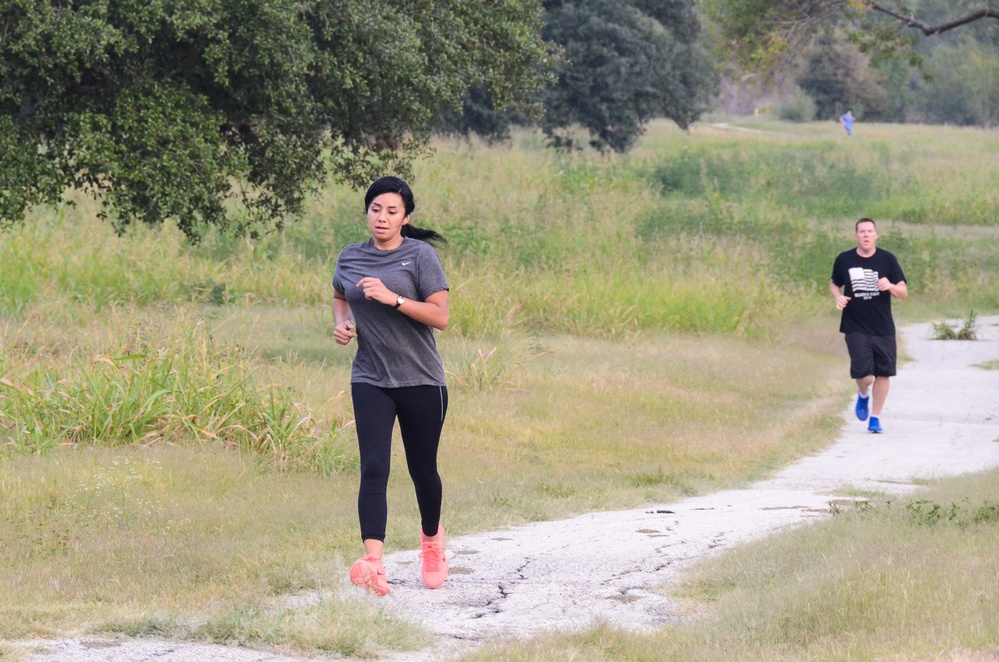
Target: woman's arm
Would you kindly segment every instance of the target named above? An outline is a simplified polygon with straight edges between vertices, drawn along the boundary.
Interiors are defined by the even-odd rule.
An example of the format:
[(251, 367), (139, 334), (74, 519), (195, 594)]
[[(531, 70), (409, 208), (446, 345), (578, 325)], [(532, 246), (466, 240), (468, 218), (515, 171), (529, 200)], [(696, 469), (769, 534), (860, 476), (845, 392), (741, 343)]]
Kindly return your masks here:
[(334, 293), (334, 298), (332, 304), (332, 309), (335, 322), (334, 339), (338, 344), (345, 345), (349, 343), (351, 339), (357, 337), (354, 328), (353, 315), (349, 305), (344, 296), (338, 293)]
[(446, 329), (449, 321), (449, 291), (441, 290), (427, 298), (423, 303), (406, 298), (398, 310), (415, 320), (442, 331)]
[[(449, 322), (449, 294), (447, 290), (442, 290), (433, 294), (422, 302), (404, 298), (402, 305), (398, 307), (398, 311), (417, 321), (430, 326), (439, 330), (444, 330)], [(373, 277), (364, 277), (356, 284), (363, 289), (365, 297), (393, 307), (398, 303), (399, 295), (389, 290), (380, 279)]]

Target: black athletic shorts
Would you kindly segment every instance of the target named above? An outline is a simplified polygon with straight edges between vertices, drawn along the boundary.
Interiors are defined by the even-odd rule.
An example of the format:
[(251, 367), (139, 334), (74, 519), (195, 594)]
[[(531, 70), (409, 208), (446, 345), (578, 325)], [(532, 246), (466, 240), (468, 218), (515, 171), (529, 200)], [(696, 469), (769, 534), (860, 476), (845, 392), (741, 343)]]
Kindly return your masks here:
[(895, 336), (872, 336), (860, 333), (845, 334), (845, 339), (851, 361), (850, 370), (850, 378), (857, 379), (873, 375), (877, 377), (890, 377), (896, 375), (897, 350)]

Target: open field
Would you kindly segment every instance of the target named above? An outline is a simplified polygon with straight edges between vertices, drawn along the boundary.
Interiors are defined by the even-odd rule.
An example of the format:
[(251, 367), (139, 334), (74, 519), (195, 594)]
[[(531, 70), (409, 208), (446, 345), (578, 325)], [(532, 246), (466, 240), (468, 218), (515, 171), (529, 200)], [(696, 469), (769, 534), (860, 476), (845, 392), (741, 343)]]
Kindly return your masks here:
[[(826, 287), (834, 254), (851, 245), (853, 221), (868, 214), (879, 221), (881, 245), (898, 254), (909, 279), (911, 298), (896, 308), (901, 322), (999, 311), (999, 131), (859, 124), (853, 141), (838, 140), (837, 126), (752, 122), (749, 132), (703, 123), (687, 134), (657, 123), (630, 156), (556, 155), (540, 148), (536, 136), (522, 134), (509, 146), (439, 143), (435, 156), (417, 165), (415, 223), (441, 231), (451, 243), (441, 252), (452, 285), (452, 324), (439, 340), (453, 391), (441, 468), (445, 481), (445, 520), (452, 535), (591, 511), (642, 505), (739, 485), (816, 450), (835, 436), (851, 384)], [(378, 616), (374, 606), (350, 592), (340, 592), (345, 566), (359, 553), (354, 504), (356, 464), (349, 400), (345, 396), (352, 350), (336, 347), (330, 336), (329, 287), (335, 253), (342, 244), (364, 238), (361, 194), (331, 185), (311, 203), (306, 219), (256, 242), (209, 233), (201, 246), (188, 246), (174, 228), (135, 228), (119, 237), (97, 219), (93, 203), (35, 211), (25, 224), (0, 235), (0, 640), (56, 635), (74, 631), (127, 632), (374, 657), (380, 651), (421, 645), (420, 633)], [(569, 659), (574, 646), (623, 660), (649, 642), (602, 630), (510, 659)], [(412, 488), (398, 458), (390, 489), (389, 550), (417, 546)], [(776, 636), (736, 618), (721, 632), (665, 633), (664, 652)], [(847, 542), (871, 526), (913, 547), (926, 548), (927, 530), (881, 525), (860, 514), (838, 519), (813, 535)], [(725, 589), (692, 579), (691, 604), (750, 590), (763, 580), (739, 575)], [(334, 598), (306, 615), (279, 607), (281, 595), (328, 588)], [(829, 646), (850, 650), (795, 602), (789, 618), (812, 623), (810, 631)], [(976, 542), (957, 545), (957, 566), (975, 572)], [(987, 477), (958, 488), (980, 502), (994, 487)], [(939, 581), (904, 584), (920, 601), (939, 589)], [(873, 562), (877, 548), (855, 547), (857, 565)], [(985, 638), (948, 644), (973, 649), (996, 644)], [(834, 581), (841, 569), (835, 562), (816, 581)], [(965, 618), (956, 607), (940, 618)]]

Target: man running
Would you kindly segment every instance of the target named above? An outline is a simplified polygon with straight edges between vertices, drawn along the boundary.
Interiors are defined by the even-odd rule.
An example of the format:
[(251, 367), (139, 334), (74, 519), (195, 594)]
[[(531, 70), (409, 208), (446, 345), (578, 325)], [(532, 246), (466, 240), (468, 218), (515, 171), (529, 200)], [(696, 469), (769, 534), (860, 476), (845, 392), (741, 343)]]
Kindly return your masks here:
[(838, 309), (842, 311), (840, 330), (844, 335), (851, 361), (850, 375), (858, 384), (858, 397), (855, 409), (858, 420), (869, 420), (868, 430), (873, 433), (881, 433), (880, 415), (889, 390), (891, 376), (896, 375), (896, 333), (891, 308), (891, 297), (903, 299), (908, 295), (904, 274), (894, 254), (876, 247), (878, 235), (875, 222), (869, 218), (862, 218), (855, 223), (857, 248), (848, 250), (838, 255), (834, 263), (829, 288)]

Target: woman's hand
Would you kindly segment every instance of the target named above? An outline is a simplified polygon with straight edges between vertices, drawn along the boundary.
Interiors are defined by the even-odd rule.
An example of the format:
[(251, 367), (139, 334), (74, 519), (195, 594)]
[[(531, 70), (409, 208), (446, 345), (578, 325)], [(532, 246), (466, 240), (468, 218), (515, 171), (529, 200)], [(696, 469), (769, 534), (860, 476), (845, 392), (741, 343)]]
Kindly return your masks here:
[(348, 319), (335, 327), (333, 335), (336, 344), (347, 345), (352, 339), (357, 337), (353, 320)]
[(362, 288), (365, 298), (369, 300), (373, 300), (386, 305), (395, 305), (398, 295), (390, 291), (379, 278), (373, 277), (366, 277), (357, 282), (357, 287)]

